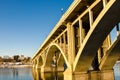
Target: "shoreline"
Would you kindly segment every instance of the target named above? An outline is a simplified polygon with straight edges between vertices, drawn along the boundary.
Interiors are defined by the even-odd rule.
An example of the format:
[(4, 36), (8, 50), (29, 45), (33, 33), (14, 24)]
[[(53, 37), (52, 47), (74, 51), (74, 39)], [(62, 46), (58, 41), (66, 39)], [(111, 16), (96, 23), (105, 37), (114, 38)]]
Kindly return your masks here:
[(32, 68), (32, 65), (28, 64), (23, 64), (25, 65), (0, 65), (0, 68)]

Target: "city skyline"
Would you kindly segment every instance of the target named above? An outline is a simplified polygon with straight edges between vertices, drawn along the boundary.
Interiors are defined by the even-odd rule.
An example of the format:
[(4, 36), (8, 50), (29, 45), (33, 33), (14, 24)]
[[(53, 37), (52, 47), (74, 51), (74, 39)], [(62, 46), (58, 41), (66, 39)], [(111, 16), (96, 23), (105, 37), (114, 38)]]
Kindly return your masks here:
[(42, 1), (38, 0), (32, 1), (34, 0), (1, 0), (0, 3), (0, 56), (8, 55), (9, 56), (18, 54), (19, 55), (23, 55), (32, 57), (40, 46), (47, 36), (51, 31), (64, 13), (70, 5), (71, 4), (73, 0), (68, 0), (62, 1), (44, 0)]

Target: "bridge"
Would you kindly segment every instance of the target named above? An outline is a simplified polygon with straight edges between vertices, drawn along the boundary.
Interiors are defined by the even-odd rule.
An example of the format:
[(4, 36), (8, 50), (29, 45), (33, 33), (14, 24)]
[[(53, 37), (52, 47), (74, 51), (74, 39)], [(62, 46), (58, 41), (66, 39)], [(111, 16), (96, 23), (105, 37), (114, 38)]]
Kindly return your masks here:
[(36, 52), (32, 59), (33, 67), (34, 68), (38, 68), (43, 72), (50, 72), (54, 70), (61, 71), (63, 71), (64, 79), (65, 80), (114, 80), (114, 76), (113, 67), (116, 62), (120, 57), (120, 6), (120, 0), (74, 0), (73, 2), (68, 9), (62, 16), (54, 28), (40, 47)]

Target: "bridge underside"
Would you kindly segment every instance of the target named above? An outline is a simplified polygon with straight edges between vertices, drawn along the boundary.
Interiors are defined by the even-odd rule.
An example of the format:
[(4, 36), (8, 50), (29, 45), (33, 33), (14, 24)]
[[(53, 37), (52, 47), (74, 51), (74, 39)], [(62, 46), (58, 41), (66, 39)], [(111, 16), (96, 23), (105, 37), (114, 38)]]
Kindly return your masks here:
[[(94, 58), (95, 57), (98, 50), (101, 45), (102, 47), (102, 44), (105, 39), (110, 32), (113, 28), (115, 25), (116, 24), (120, 21), (120, 7), (119, 9), (120, 4), (120, 0), (116, 0), (114, 4), (114, 1), (111, 0), (112, 3), (113, 1), (113, 4), (107, 5), (106, 4), (106, 8), (103, 9), (103, 10), (98, 17), (91, 27), (92, 27), (88, 33), (88, 34), (85, 39), (83, 43), (82, 49), (81, 47), (80, 49), (77, 56), (75, 66), (76, 64), (75, 71), (81, 72), (82, 71), (87, 71), (91, 65), (92, 62)], [(78, 62), (77, 60), (78, 58)]]
[(103, 58), (102, 62), (101, 62), (99, 67), (101, 71), (102, 70), (112, 70), (114, 65), (115, 65), (116, 61), (120, 58), (120, 33), (119, 35), (115, 41), (111, 46), (110, 49), (105, 53), (107, 53)]

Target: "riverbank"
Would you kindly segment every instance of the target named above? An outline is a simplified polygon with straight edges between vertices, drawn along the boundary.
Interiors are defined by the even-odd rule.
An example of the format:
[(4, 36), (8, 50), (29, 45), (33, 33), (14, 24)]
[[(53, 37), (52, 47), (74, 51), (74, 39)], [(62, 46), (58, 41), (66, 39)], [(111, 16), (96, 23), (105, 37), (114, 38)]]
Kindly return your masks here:
[(23, 65), (0, 65), (0, 68), (31, 68), (33, 66), (29, 64), (25, 64)]

